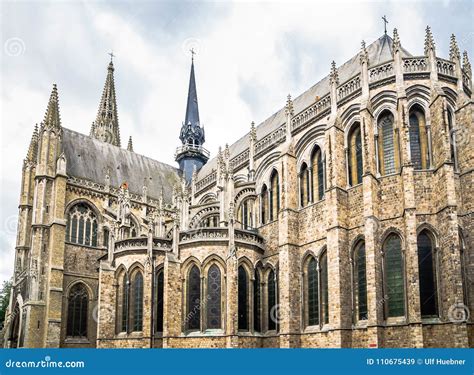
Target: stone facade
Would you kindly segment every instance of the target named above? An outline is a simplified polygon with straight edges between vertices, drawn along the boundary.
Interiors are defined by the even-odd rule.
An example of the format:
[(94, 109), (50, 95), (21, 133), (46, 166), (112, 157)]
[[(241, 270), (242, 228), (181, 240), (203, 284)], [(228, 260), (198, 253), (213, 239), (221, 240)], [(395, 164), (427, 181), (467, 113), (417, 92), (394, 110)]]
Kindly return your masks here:
[[(474, 278), (473, 207), (473, 111), (471, 69), (466, 53), (462, 61), (453, 36), (449, 59), (439, 59), (428, 27), (424, 55), (415, 58), (402, 48), (396, 29), (392, 40), (386, 34), (339, 68), (333, 63), (329, 76), (294, 100), (289, 97), (284, 108), (255, 128), (253, 122), (248, 136), (222, 150), (211, 160), (203, 147), (204, 135), (200, 128), (193, 65), (182, 147), (178, 147), (177, 158), (195, 166), (193, 173), (167, 166), (120, 148), (112, 62), (109, 67), (101, 108), (111, 108), (112, 118), (100, 110), (90, 138), (61, 127), (57, 90), (53, 88), (44, 123), (34, 132), (23, 169), (13, 291), (5, 326), (5, 347), (193, 348), (198, 347), (232, 348), (299, 347), (474, 347)], [(93, 178), (78, 168), (86, 143), (89, 150), (106, 150), (104, 176)], [(393, 284), (388, 241), (396, 236), (400, 244), (400, 277)], [(426, 233), (431, 240), (429, 271), (423, 266), (421, 237)], [(416, 110), (425, 116), (417, 134), (413, 120)], [(380, 122), (384, 114), (393, 119), (389, 133)], [(431, 294), (425, 301), (426, 271), (431, 277)], [(364, 247), (363, 268), (355, 251), (362, 242)], [(73, 297), (78, 284), (87, 297)], [(390, 313), (398, 297), (400, 314)], [(79, 222), (73, 219), (73, 207), (78, 207)], [(309, 264), (317, 264), (315, 281)], [(382, 173), (393, 162), (394, 173)], [(426, 314), (427, 304), (433, 304), (435, 311)], [(197, 272), (196, 285), (192, 281), (192, 272)], [(317, 149), (322, 161), (315, 164)], [(218, 276), (211, 281), (211, 267)], [(418, 159), (423, 161), (424, 168), (417, 167)]]

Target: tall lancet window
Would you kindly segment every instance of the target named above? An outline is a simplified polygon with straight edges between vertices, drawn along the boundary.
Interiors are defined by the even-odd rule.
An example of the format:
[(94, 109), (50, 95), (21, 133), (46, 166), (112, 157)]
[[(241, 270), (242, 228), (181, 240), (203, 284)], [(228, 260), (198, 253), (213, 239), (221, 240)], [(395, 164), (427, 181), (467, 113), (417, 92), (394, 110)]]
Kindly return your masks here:
[(221, 272), (218, 266), (214, 264), (209, 268), (207, 282), (207, 329), (220, 329), (221, 327)]
[(415, 170), (427, 169), (429, 166), (429, 152), (427, 131), (425, 117), (423, 109), (418, 105), (416, 104), (411, 107), (409, 114), (409, 123), (410, 125), (409, 130), (410, 144), (411, 160)]
[(379, 161), (379, 167), (381, 175), (393, 174), (396, 170), (396, 166), (397, 150), (394, 132), (394, 119), (393, 114), (389, 111), (384, 111), (380, 116), (378, 120), (378, 139)]
[(187, 330), (200, 330), (201, 288), (201, 283), (200, 272), (197, 266), (193, 265), (188, 275), (187, 290), (187, 313), (185, 321)]
[(262, 300), (261, 285), (260, 270), (258, 267), (255, 271), (254, 287), (253, 292), (253, 300), (254, 306), (253, 304), (254, 330), (256, 332), (262, 332), (261, 323), (262, 319), (261, 318)]
[(300, 194), (300, 203), (301, 207), (305, 207), (309, 204), (310, 188), (309, 170), (306, 163), (303, 163), (301, 167), (299, 176)]
[(76, 283), (71, 289), (68, 296), (68, 307), (67, 324), (66, 335), (69, 337), (87, 337), (88, 311), (88, 302), (89, 298), (87, 289), (83, 283)]
[(255, 199), (251, 198), (246, 198), (240, 205), (237, 216), (242, 228), (246, 230), (250, 230), (254, 228), (254, 215)]
[(273, 170), (270, 179), (271, 190), (270, 191), (270, 221), (275, 220), (278, 218), (278, 214), (280, 207), (280, 190), (279, 179), (278, 174), (276, 170)]
[(454, 128), (453, 120), (453, 116), (451, 111), (452, 110), (448, 109), (447, 114), (448, 123), (450, 147), (450, 158), (453, 163), (454, 163), (455, 167), (456, 170), (457, 168), (457, 153), (456, 146), (457, 148), (456, 139), (456, 132)]
[(308, 261), (306, 265), (305, 274), (306, 278), (305, 299), (307, 301), (306, 306), (306, 315), (307, 325), (310, 326), (319, 325), (319, 274), (318, 269), (317, 262), (315, 258), (311, 256)]
[(390, 234), (385, 241), (383, 245), (384, 275), (385, 273), (385, 290), (384, 295), (386, 296), (385, 304), (386, 318), (405, 316), (405, 294), (404, 263), (401, 246), (401, 241), (399, 236), (395, 234)]
[(277, 287), (275, 273), (272, 269), (268, 274), (267, 283), (267, 314), (268, 330), (276, 330), (277, 328), (278, 311), (277, 310)]
[(419, 234), (417, 239), (418, 257), (419, 283), (421, 316), (424, 317), (438, 317), (438, 299), (436, 267), (436, 261), (435, 252), (433, 246), (433, 240), (431, 234), (425, 230)]
[(142, 331), (143, 327), (143, 276), (141, 271), (137, 270), (132, 276), (131, 281), (130, 297), (131, 307), (131, 319), (132, 317), (131, 326), (134, 331)]
[(164, 306), (164, 271), (161, 267), (155, 274), (155, 328), (155, 332), (163, 332), (163, 328)]
[(261, 202), (261, 220), (262, 224), (266, 224), (268, 222), (269, 208), (269, 196), (267, 186), (264, 184), (262, 188), (260, 196)]
[(325, 172), (323, 162), (323, 157), (321, 148), (319, 146), (315, 146), (311, 156), (311, 161), (312, 169), (311, 173), (313, 192), (313, 201), (323, 199), (324, 195), (325, 185)]
[(367, 320), (367, 291), (366, 268), (366, 256), (365, 245), (364, 241), (359, 241), (356, 245), (354, 250), (353, 259), (353, 277), (354, 285), (353, 289), (354, 293), (354, 303), (356, 318), (358, 320)]
[(349, 185), (352, 186), (362, 183), (362, 170), (363, 166), (362, 155), (362, 143), (361, 128), (359, 123), (355, 123), (352, 127), (349, 133), (348, 140), (348, 153), (347, 151), (348, 161)]
[(246, 270), (243, 266), (239, 266), (238, 271), (238, 330), (249, 331), (249, 313), (248, 315), (249, 307), (249, 292), (248, 275)]

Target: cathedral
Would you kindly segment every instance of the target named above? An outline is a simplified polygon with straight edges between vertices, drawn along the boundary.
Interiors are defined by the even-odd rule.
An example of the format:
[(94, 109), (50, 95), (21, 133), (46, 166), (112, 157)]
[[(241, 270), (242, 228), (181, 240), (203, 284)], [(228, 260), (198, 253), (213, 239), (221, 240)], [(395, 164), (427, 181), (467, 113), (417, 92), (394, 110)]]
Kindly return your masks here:
[(64, 127), (60, 116), (58, 88), (54, 84), (42, 123), (34, 129), (23, 165), (12, 292), (3, 333), (5, 347), (96, 348), (283, 348), (474, 347), (474, 172), (472, 72), (467, 52), (461, 54), (454, 35), (450, 39), (449, 58), (439, 58), (431, 31), (427, 26), (423, 56), (414, 56), (403, 47), (396, 28), (392, 37), (385, 33), (368, 46), (363, 41), (360, 49), (348, 62), (327, 64), (329, 74), (300, 95), (282, 102), (282, 108), (258, 125), (249, 120), (248, 133), (233, 144), (223, 146), (213, 158), (205, 147), (205, 133), (200, 119), (194, 64), (192, 60), (184, 123), (176, 131), (175, 167), (134, 152), (131, 137), (126, 148), (121, 143), (113, 61), (109, 63), (102, 97), (89, 136)]

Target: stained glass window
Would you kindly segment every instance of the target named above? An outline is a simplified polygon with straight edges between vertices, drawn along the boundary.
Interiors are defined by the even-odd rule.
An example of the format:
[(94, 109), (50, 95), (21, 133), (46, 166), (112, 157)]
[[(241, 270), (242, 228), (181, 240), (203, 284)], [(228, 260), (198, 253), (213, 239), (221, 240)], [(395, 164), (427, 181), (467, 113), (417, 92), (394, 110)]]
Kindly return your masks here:
[(267, 288), (267, 296), (268, 302), (267, 300), (268, 312), (268, 330), (276, 330), (276, 326), (278, 314), (276, 303), (276, 287), (275, 274), (273, 270), (271, 270), (268, 275)]
[(216, 265), (212, 265), (209, 269), (208, 273), (207, 288), (207, 328), (213, 329), (217, 329), (221, 328), (221, 273), (219, 267)]
[(426, 169), (429, 165), (428, 142), (424, 112), (422, 110), (418, 105), (414, 105), (410, 111), (409, 118), (409, 122), (410, 126), (409, 130), (410, 144), (411, 160), (415, 170)]
[(261, 192), (261, 220), (262, 224), (268, 223), (267, 222), (268, 209), (269, 203), (267, 186), (263, 185)]
[(300, 202), (302, 207), (303, 207), (307, 206), (309, 202), (308, 181), (308, 169), (306, 163), (303, 163), (300, 170)]
[(66, 334), (70, 337), (87, 337), (88, 309), (88, 293), (85, 285), (81, 283), (77, 283), (70, 290), (68, 298), (68, 308), (67, 325)]
[(365, 243), (361, 241), (356, 247), (354, 255), (355, 268), (354, 271), (355, 291), (357, 318), (360, 320), (367, 320), (367, 292), (366, 269), (366, 258)]
[(243, 266), (239, 266), (238, 271), (238, 330), (249, 330), (248, 317), (248, 276), (246, 271)]
[(379, 149), (380, 171), (382, 175), (390, 174), (395, 172), (395, 143), (394, 141), (393, 116), (390, 112), (386, 111), (380, 117), (378, 121), (379, 134)]
[(418, 235), (417, 243), (418, 247), (418, 260), (420, 299), (421, 317), (434, 317), (438, 316), (436, 274), (436, 266), (432, 243), (430, 236), (425, 230)]
[(66, 234), (66, 241), (77, 244), (96, 247), (97, 245), (97, 232), (98, 224), (96, 216), (90, 207), (83, 203), (79, 203), (72, 207), (69, 213)]
[(122, 282), (122, 306), (121, 327), (121, 332), (126, 332), (128, 331), (129, 301), (129, 284), (127, 275), (126, 273), (123, 277)]
[(258, 268), (255, 272), (254, 288), (253, 293), (254, 301), (254, 331), (257, 332), (261, 332), (261, 287), (260, 274)]
[(396, 234), (391, 234), (386, 240), (384, 246), (385, 273), (386, 285), (386, 297), (387, 317), (395, 317), (404, 316), (405, 312), (404, 272), (403, 259), (402, 255), (400, 238)]
[(132, 300), (133, 322), (133, 331), (142, 331), (143, 321), (143, 277), (141, 272), (137, 272), (132, 282), (132, 288), (133, 296)]
[(317, 261), (312, 257), (307, 264), (307, 278), (308, 308), (308, 325), (310, 326), (319, 324), (319, 286), (317, 265)]
[(198, 330), (200, 329), (201, 289), (200, 270), (194, 265), (189, 272), (187, 289), (188, 287), (187, 310), (187, 314), (186, 319), (187, 325), (187, 329), (192, 330)]
[(326, 252), (320, 257), (320, 275), (321, 291), (322, 313), (323, 319), (325, 324), (329, 323), (329, 318), (328, 283), (328, 275), (327, 256)]
[(162, 269), (157, 272), (155, 281), (156, 283), (155, 289), (156, 291), (156, 299), (155, 303), (156, 307), (155, 328), (155, 332), (163, 332), (163, 327), (164, 305), (164, 273)]
[(362, 183), (362, 146), (361, 131), (360, 124), (355, 124), (351, 130), (349, 137), (348, 163), (349, 169), (349, 184), (352, 186)]

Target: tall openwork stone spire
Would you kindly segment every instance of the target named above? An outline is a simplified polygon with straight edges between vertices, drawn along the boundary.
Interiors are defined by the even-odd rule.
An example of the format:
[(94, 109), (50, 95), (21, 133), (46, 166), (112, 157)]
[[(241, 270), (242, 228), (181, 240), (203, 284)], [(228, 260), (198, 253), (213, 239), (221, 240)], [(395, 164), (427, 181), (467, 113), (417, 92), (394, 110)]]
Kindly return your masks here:
[(400, 38), (398, 32), (397, 28), (394, 28), (393, 33), (393, 54), (394, 54), (400, 50), (401, 46)]
[[(189, 83), (185, 120), (182, 125), (179, 138), (182, 142), (182, 146), (178, 147), (175, 154), (175, 158), (181, 169), (187, 182), (191, 181), (194, 170), (198, 170), (206, 163), (209, 158), (209, 152), (202, 146), (205, 141), (205, 134), (204, 129), (200, 124), (194, 66), (194, 55), (191, 64), (191, 69)], [(191, 51), (193, 55), (195, 51)]]
[(58, 93), (56, 84), (53, 84), (53, 88), (50, 97), (44, 119), (42, 125), (45, 129), (54, 130), (61, 130), (61, 125), (59, 109)]
[(425, 40), (424, 51), (425, 55), (429, 56), (428, 55), (431, 50), (434, 52), (435, 50), (435, 44), (431, 30), (430, 26), (427, 26), (426, 29)]
[(472, 72), (471, 65), (469, 61), (468, 55), (467, 51), (464, 51), (463, 54), (463, 59), (462, 63), (463, 69), (469, 76), (472, 76)]
[(120, 134), (117, 111), (116, 94), (114, 80), (114, 67), (111, 59), (107, 69), (107, 75), (96, 119), (91, 128), (91, 136), (104, 142), (112, 144), (121, 147)]
[(456, 39), (454, 34), (452, 34), (450, 40), (450, 46), (449, 57), (451, 61), (457, 60), (459, 61), (461, 57), (459, 48), (458, 47)]
[(331, 84), (335, 84), (337, 86), (339, 83), (339, 79), (338, 72), (337, 70), (335, 61), (332, 61), (331, 66), (330, 74), (329, 76), (330, 82)]

